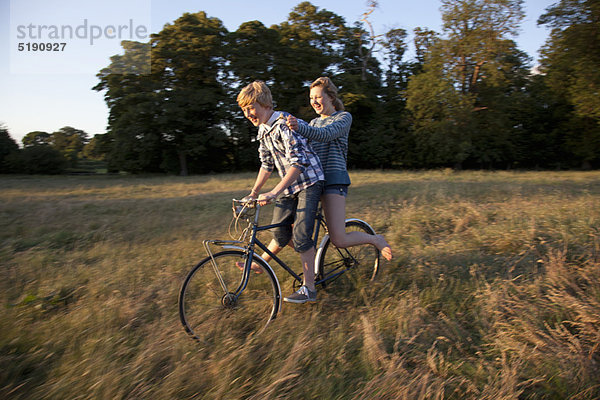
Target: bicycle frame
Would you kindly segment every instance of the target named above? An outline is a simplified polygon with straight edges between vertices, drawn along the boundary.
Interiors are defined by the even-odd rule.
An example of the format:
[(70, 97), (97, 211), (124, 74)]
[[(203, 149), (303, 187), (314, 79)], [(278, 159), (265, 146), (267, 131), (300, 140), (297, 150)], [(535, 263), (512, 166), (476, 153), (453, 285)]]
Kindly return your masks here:
[[(234, 200), (233, 207), (235, 235), (239, 235), (237, 240), (204, 240), (203, 244), (208, 256), (195, 265), (188, 273), (179, 292), (179, 315), (186, 332), (198, 340), (202, 340), (196, 327), (212, 319), (203, 320), (204, 311), (215, 313), (214, 317), (218, 319), (219, 307), (229, 310), (224, 318), (233, 317), (236, 321), (235, 310), (243, 309), (251, 315), (249, 320), (239, 320), (264, 329), (269, 322), (276, 317), (283, 304), (279, 280), (270, 263), (257, 253), (257, 247), (263, 251), (293, 277), (294, 286), (302, 283), (302, 272), (296, 273), (283, 261), (278, 257), (257, 237), (258, 233), (286, 225), (285, 223), (264, 225), (259, 225), (260, 206), (254, 202), (247, 202)], [(336, 247), (329, 234), (321, 208), (315, 218), (314, 240), (316, 245), (320, 232), (323, 233), (315, 258), (315, 285), (322, 285), (357, 267), (359, 272), (358, 279), (372, 281), (377, 273), (380, 253), (363, 252), (362, 247), (356, 252)], [(346, 228), (374, 235), (374, 231), (366, 222), (356, 219), (346, 219)], [(195, 297), (201, 296), (210, 295), (212, 299), (200, 302), (197, 307), (191, 306)], [(254, 261), (262, 267), (263, 276), (255, 276), (252, 267)], [(253, 297), (262, 305), (245, 309), (245, 305), (252, 304)], [(263, 311), (270, 302), (268, 319), (261, 318)], [(243, 301), (242, 293), (248, 293), (249, 304)], [(221, 248), (213, 254), (211, 244)], [(214, 299), (220, 305), (215, 308)], [(230, 236), (235, 239), (232, 233), (230, 224)], [(217, 276), (211, 278), (211, 271)]]
[[(279, 224), (274, 224), (262, 226), (256, 226), (253, 232), (250, 243), (251, 248), (254, 249), (254, 246), (257, 246), (266, 253), (278, 264), (293, 277), (299, 282), (302, 282), (302, 278), (291, 269), (288, 265), (269, 250), (267, 246), (258, 239), (255, 235), (259, 232), (283, 226), (286, 224), (281, 223)], [(321, 226), (326, 230), (326, 228), (323, 217), (319, 211), (315, 219), (315, 225), (313, 237), (313, 242), (316, 243), (319, 235)]]
[[(237, 299), (246, 288), (251, 274), (251, 265), (255, 257), (261, 259), (270, 269), (270, 264), (256, 254), (255, 247), (257, 246), (266, 253), (289, 274), (297, 281), (301, 283), (303, 278), (295, 272), (282, 260), (269, 250), (267, 246), (256, 237), (258, 233), (264, 231), (288, 225), (284, 223), (272, 224), (260, 226), (258, 222), (260, 214), (260, 205), (256, 204), (256, 212), (253, 221), (249, 223), (252, 225), (252, 232), (248, 243), (237, 240), (204, 240), (203, 244), (207, 253), (211, 259), (211, 263), (223, 290), (227, 293), (234, 293)], [(238, 249), (247, 253), (248, 257), (245, 264), (242, 277), (240, 284), (236, 290), (232, 292), (228, 290), (217, 266), (212, 252), (210, 249), (210, 244), (216, 245), (226, 249)], [(316, 243), (320, 232), (321, 226), (327, 233), (327, 229), (322, 212), (319, 208), (315, 220), (315, 225), (313, 237), (314, 242)], [(314, 282), (316, 284), (321, 284), (333, 278), (329, 278)], [(274, 270), (272, 274), (276, 277)], [(278, 278), (276, 283), (279, 285)]]

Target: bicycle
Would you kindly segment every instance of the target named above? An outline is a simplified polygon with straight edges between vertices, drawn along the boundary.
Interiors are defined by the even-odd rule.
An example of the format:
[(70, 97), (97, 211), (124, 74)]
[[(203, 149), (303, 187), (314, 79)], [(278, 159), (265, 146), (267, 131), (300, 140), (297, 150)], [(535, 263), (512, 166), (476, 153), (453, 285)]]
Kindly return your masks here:
[[(264, 243), (258, 239), (257, 233), (284, 225), (280, 224), (259, 225), (260, 207), (255, 200), (246, 201), (233, 199), (233, 222), (237, 228), (241, 219), (248, 224), (237, 240), (204, 240), (203, 244), (208, 256), (193, 267), (186, 276), (180, 289), (178, 302), (180, 320), (186, 332), (198, 341), (204, 341), (220, 330), (235, 331), (245, 335), (263, 331), (271, 321), (275, 319), (282, 306), (281, 288), (276, 274), (268, 262), (255, 252), (255, 246), (264, 251), (294, 279), (294, 290), (302, 284), (302, 274), (297, 274), (283, 261), (270, 251)], [(380, 251), (374, 246), (366, 244), (344, 249), (336, 247), (330, 240), (322, 211), (320, 207), (315, 220), (314, 242), (319, 244), (315, 258), (315, 284), (323, 287), (347, 272), (351, 272), (357, 283), (374, 281), (379, 269)], [(346, 230), (359, 230), (374, 235), (374, 230), (367, 222), (352, 217), (345, 222)], [(210, 245), (221, 247), (221, 251), (213, 254)], [(253, 262), (259, 266), (260, 270), (251, 267)], [(319, 235), (322, 230), (323, 236), (318, 243)], [(242, 270), (235, 264), (242, 262)]]

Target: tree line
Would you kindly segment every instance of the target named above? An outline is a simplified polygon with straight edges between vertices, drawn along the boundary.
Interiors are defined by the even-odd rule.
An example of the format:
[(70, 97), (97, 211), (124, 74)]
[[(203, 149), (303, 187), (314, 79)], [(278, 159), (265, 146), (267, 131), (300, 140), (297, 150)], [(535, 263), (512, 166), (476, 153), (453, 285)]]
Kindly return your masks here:
[(10, 137), (8, 128), (0, 124), (0, 173), (54, 174), (62, 173), (68, 170), (73, 170), (77, 168), (82, 159), (103, 160), (106, 153), (99, 150), (99, 141), (107, 135), (98, 135), (90, 141), (89, 136), (85, 131), (66, 126), (53, 133), (38, 131), (29, 132), (22, 140), (23, 148), (19, 148), (18, 144)]
[[(600, 33), (600, 6), (595, 0), (560, 0), (539, 17), (538, 23), (552, 30), (542, 50), (539, 71), (532, 71), (531, 58), (517, 47), (514, 39), (524, 15), (521, 0), (441, 0), (442, 32), (421, 28), (413, 30), (415, 57), (406, 61), (408, 33), (403, 28), (376, 33), (370, 19), (378, 3), (370, 0), (361, 19), (350, 24), (333, 12), (303, 1), (291, 10), (286, 21), (266, 28), (260, 21), (247, 21), (232, 33), (225, 28), (222, 21), (203, 12), (187, 13), (165, 26), (146, 43), (122, 41), (123, 53), (110, 58), (110, 64), (99, 72), (95, 91), (103, 92), (109, 109), (108, 132), (83, 143), (84, 148), (90, 145), (89, 157), (105, 158), (109, 170), (133, 172), (165, 172), (182, 174), (257, 169), (255, 129), (245, 120), (234, 100), (242, 86), (257, 79), (267, 82), (273, 93), (276, 107), (309, 121), (315, 116), (308, 103), (308, 85), (319, 76), (330, 76), (338, 86), (347, 111), (353, 114), (348, 160), (349, 168), (597, 168), (600, 164)], [(23, 148), (48, 145), (58, 147), (57, 141), (31, 140)], [(63, 156), (70, 157), (61, 147)]]

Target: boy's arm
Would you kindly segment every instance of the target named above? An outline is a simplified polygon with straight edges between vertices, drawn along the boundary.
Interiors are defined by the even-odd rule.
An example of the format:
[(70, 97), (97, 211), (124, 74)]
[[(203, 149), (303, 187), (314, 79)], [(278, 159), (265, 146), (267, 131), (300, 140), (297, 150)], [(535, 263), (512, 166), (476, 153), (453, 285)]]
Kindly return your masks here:
[(252, 189), (250, 195), (246, 197), (249, 197), (253, 199), (255, 199), (256, 198), (260, 190), (269, 178), (271, 175), (272, 171), (267, 170), (263, 168), (259, 168), (259, 172)]
[(274, 165), (274, 161), (270, 153), (264, 144), (262, 140), (260, 142), (258, 151), (261, 164), (258, 175), (256, 179), (250, 194), (246, 198), (256, 199), (260, 190), (269, 178), (273, 170)]
[(302, 172), (302, 170), (296, 166), (292, 166), (286, 174), (278, 184), (269, 192), (262, 194), (258, 197), (259, 204), (262, 206), (268, 204), (273, 200), (288, 187), (294, 183), (298, 178)]

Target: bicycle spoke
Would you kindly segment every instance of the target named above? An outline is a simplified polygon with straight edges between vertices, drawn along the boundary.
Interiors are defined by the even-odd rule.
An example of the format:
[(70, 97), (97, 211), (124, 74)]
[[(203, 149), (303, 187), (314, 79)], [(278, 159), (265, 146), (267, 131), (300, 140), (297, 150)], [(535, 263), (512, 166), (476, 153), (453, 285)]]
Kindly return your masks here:
[(346, 262), (343, 260), (337, 260), (339, 261), (335, 261), (325, 264), (324, 267), (324, 271), (325, 269), (327, 275), (330, 275), (339, 270), (345, 267), (346, 267)]
[[(236, 266), (236, 262), (244, 262), (246, 257), (245, 253), (240, 251), (226, 251), (214, 255), (214, 262), (217, 266), (212, 265), (213, 261), (209, 257), (200, 263), (190, 274), (182, 287), (180, 295), (180, 316), (184, 326), (190, 335), (203, 342), (216, 340), (223, 335), (238, 335), (244, 337), (251, 333), (260, 331), (275, 317), (279, 304), (278, 287), (274, 278), (265, 270), (260, 274), (250, 274), (246, 288), (237, 295), (231, 289), (238, 291), (241, 287), (243, 272)], [(223, 285), (229, 289), (228, 293), (222, 290)]]
[[(374, 278), (378, 270), (379, 260), (379, 252), (374, 246), (365, 244), (343, 249), (335, 247), (330, 240), (327, 240), (321, 253), (318, 261), (321, 269), (320, 271), (322, 280), (326, 282), (338, 278), (343, 275), (348, 277), (337, 281), (336, 286), (343, 290), (343, 286), (349, 286), (348, 289), (357, 289), (370, 283)], [(372, 234), (372, 230), (364, 222), (353, 220), (346, 223), (346, 232), (357, 231)]]

